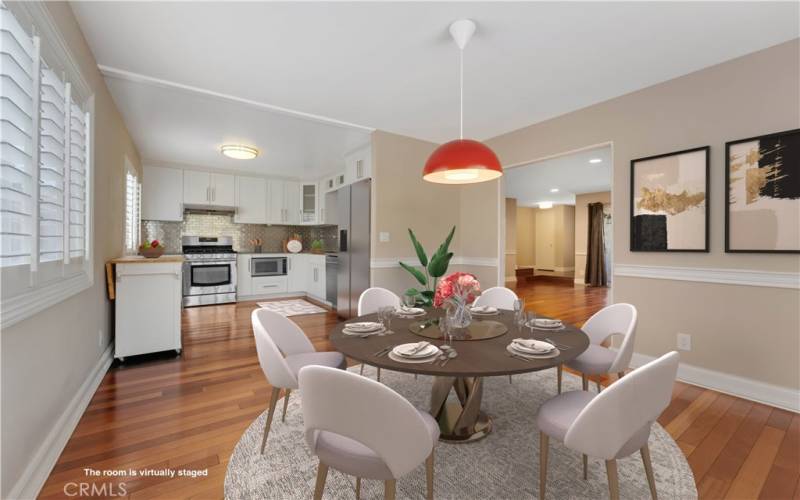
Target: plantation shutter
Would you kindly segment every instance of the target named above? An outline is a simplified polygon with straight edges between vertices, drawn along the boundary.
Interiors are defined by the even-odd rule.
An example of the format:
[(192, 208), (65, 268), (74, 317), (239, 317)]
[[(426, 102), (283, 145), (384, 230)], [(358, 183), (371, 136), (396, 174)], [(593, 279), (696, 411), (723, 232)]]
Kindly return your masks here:
[(87, 164), (88, 130), (87, 132), (88, 115), (76, 104), (72, 101), (70, 117), (70, 137), (69, 160), (70, 179), (69, 202), (69, 254), (71, 258), (85, 257), (86, 236)]
[(34, 190), (36, 179), (36, 170), (34, 164), (34, 153), (36, 132), (34, 128), (34, 100), (36, 93), (35, 63), (38, 59), (38, 49), (33, 38), (26, 33), (5, 6), (0, 4), (0, 101), (0, 237), (1, 241), (0, 266), (31, 264), (32, 239), (34, 232)]
[(39, 262), (64, 260), (64, 244), (65, 182), (66, 126), (65, 83), (42, 62), (41, 78), (40, 125), (39, 222)]
[(140, 185), (137, 178), (131, 170), (126, 171), (126, 201), (125, 224), (125, 245), (127, 253), (135, 253), (138, 249), (139, 244), (140, 208)]

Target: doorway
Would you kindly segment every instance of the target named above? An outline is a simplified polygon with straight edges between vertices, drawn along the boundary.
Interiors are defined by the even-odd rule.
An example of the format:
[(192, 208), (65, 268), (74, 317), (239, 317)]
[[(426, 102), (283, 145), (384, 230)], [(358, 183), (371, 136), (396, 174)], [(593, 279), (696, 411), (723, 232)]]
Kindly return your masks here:
[[(606, 280), (593, 286), (610, 286), (613, 261), (613, 221), (611, 215), (613, 151), (610, 143), (579, 150), (506, 168), (501, 190), (502, 204), (500, 224), (505, 243), (502, 275), (506, 283), (541, 279), (560, 280), (578, 286), (586, 285), (587, 260), (594, 266), (600, 265), (605, 271)], [(590, 230), (600, 233), (603, 243), (602, 248), (591, 248), (588, 243)], [(589, 215), (590, 205), (602, 208), (603, 217), (592, 222)]]

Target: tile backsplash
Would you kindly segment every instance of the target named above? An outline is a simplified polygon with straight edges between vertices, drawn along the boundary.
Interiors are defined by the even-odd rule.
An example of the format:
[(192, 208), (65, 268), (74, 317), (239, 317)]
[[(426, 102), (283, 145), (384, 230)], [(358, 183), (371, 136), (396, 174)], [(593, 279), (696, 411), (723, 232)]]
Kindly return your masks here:
[(157, 238), (165, 247), (167, 253), (182, 253), (181, 236), (187, 235), (200, 236), (231, 236), (233, 240), (233, 249), (239, 252), (253, 252), (253, 246), (249, 240), (262, 239), (262, 253), (282, 252), (282, 242), (295, 234), (299, 235), (303, 244), (304, 250), (309, 249), (312, 241), (318, 239), (322, 240), (324, 250), (336, 251), (338, 241), (337, 226), (290, 226), (234, 223), (230, 214), (185, 213), (183, 222), (172, 222), (144, 220), (141, 225), (142, 239), (149, 241)]

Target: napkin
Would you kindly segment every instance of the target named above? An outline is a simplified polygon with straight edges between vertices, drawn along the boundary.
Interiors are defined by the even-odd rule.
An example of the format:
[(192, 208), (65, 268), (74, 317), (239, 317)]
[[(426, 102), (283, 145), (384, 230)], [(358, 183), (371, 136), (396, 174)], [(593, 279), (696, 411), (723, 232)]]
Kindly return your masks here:
[(527, 350), (533, 351), (541, 353), (546, 353), (552, 351), (555, 347), (551, 344), (533, 339), (528, 339), (516, 338), (518, 339), (513, 339), (512, 343), (522, 347)]

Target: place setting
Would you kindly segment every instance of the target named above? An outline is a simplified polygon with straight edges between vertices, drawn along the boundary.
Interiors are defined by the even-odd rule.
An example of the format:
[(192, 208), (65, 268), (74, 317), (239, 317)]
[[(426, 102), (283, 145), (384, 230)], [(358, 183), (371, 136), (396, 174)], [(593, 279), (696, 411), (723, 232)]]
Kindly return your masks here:
[(393, 346), (388, 346), (375, 353), (376, 357), (386, 356), (394, 361), (404, 363), (430, 363), (436, 361), (442, 355), (443, 351), (433, 344), (427, 341), (420, 341), (422, 342), (406, 343)]
[(498, 308), (491, 306), (481, 306), (479, 305), (470, 307), (470, 312), (473, 316), (478, 317), (483, 317), (494, 316), (499, 315), (500, 311)]
[(381, 322), (377, 322), (361, 321), (363, 322), (359, 322), (347, 323), (345, 327), (342, 330), (342, 334), (346, 336), (358, 337), (365, 338), (374, 335), (382, 335), (386, 333), (386, 329)]
[(557, 357), (560, 353), (559, 349), (551, 343), (534, 339), (515, 338), (506, 348), (508, 355), (525, 361), (529, 361), (539, 359), (547, 359)]

